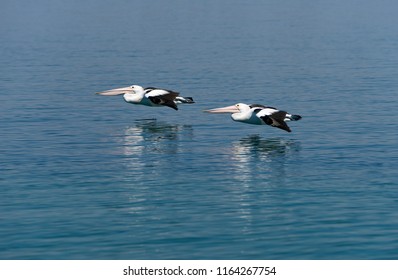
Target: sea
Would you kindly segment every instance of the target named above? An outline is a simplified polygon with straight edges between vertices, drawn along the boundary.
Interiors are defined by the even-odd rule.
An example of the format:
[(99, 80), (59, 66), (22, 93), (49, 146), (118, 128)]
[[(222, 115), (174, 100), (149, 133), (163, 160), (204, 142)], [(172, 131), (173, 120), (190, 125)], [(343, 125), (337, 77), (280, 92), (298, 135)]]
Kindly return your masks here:
[[(396, 1), (344, 0), (329, 1), (315, 0), (205, 0), (195, 1), (173, 0), (69, 0), (1, 0), (0, 8), (0, 259), (7, 260), (221, 260), (339, 260), (398, 259), (398, 22)], [(237, 103), (262, 104), (302, 116), (301, 120), (289, 123), (291, 133), (273, 127), (235, 123), (228, 114), (207, 114), (203, 110), (233, 105)], [(158, 108), (128, 104), (119, 96), (98, 96), (96, 92), (134, 84), (170, 89), (195, 100), (195, 104), (181, 104), (178, 111), (166, 107)]]

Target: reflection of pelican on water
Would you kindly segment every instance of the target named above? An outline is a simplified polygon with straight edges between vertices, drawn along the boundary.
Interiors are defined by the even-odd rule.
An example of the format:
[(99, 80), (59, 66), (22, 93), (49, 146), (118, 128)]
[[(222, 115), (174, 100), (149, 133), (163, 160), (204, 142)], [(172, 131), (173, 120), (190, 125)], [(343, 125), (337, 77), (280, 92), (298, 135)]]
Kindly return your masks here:
[(234, 202), (235, 208), (240, 218), (245, 221), (245, 225), (241, 230), (246, 233), (257, 229), (252, 224), (256, 220), (255, 216), (261, 215), (262, 211), (268, 211), (263, 206), (257, 207), (259, 205), (265, 205), (272, 199), (276, 189), (283, 188), (285, 185), (286, 176), (289, 176), (289, 158), (295, 159), (300, 149), (299, 143), (293, 140), (289, 140), (282, 138), (263, 138), (258, 135), (250, 135), (232, 143), (228, 161), (231, 168), (230, 174), (234, 183), (229, 186), (228, 193)]
[(292, 140), (288, 140), (281, 138), (272, 138), (266, 139), (262, 138), (258, 135), (253, 135), (243, 138), (233, 144), (231, 156), (237, 170), (236, 179), (240, 178), (241, 181), (246, 182), (253, 179), (264, 178), (263, 182), (267, 182), (271, 177), (282, 178), (285, 171), (286, 160), (291, 153), (295, 153), (299, 151), (299, 144)]
[(174, 155), (184, 152), (183, 146), (180, 141), (190, 141), (193, 137), (193, 131), (191, 126), (187, 125), (176, 125), (153, 119), (136, 120), (133, 125), (125, 129), (121, 147), (124, 155), (124, 161), (126, 169), (125, 178), (130, 183), (131, 189), (129, 200), (130, 207), (129, 211), (133, 214), (139, 213), (147, 211), (148, 206), (146, 202), (153, 194), (152, 187), (157, 184), (159, 178), (162, 178), (161, 183), (164, 184), (170, 179), (173, 167), (171, 163), (171, 157), (175, 162), (176, 156)]
[(136, 121), (134, 126), (129, 127), (125, 129), (124, 144), (124, 154), (130, 156), (140, 156), (145, 153), (146, 156), (152, 154), (174, 154), (178, 152), (179, 145), (178, 141), (185, 138), (192, 139), (192, 126), (188, 125), (181, 125), (171, 124), (153, 119), (144, 119)]
[(282, 138), (274, 138), (264, 139), (257, 135), (253, 135), (243, 138), (237, 143), (235, 143), (236, 152), (241, 155), (250, 156), (258, 155), (262, 159), (269, 158), (275, 156), (281, 156), (291, 151), (297, 151), (298, 145), (295, 141), (291, 140), (287, 140)]

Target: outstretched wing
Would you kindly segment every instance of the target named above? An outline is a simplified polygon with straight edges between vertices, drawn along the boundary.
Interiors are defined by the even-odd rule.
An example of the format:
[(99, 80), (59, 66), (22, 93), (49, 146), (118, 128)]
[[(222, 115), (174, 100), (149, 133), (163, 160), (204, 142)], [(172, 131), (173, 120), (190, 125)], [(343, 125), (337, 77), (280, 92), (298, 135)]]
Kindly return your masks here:
[(265, 124), (282, 129), (288, 132), (291, 132), (291, 130), (284, 120), (286, 116), (287, 112), (268, 107), (260, 111), (256, 114), (259, 118), (263, 120)]
[(154, 103), (154, 104), (167, 106), (172, 108), (176, 110), (178, 110), (178, 108), (175, 102), (174, 101), (179, 94), (180, 93), (164, 89), (150, 88), (146, 88), (145, 91), (145, 96)]

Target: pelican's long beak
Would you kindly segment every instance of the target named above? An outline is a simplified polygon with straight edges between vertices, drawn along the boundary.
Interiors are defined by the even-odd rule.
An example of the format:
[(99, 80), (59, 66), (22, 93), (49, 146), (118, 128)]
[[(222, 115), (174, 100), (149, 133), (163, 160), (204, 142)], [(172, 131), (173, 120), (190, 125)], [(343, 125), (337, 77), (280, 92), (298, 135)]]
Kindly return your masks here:
[(124, 94), (129, 93), (130, 93), (134, 90), (130, 87), (124, 87), (123, 88), (119, 88), (103, 91), (101, 92), (97, 92), (96, 94), (106, 96), (112, 96)]
[(206, 110), (204, 110), (204, 112), (211, 113), (237, 113), (239, 112), (238, 108), (234, 105), (226, 107), (212, 109)]

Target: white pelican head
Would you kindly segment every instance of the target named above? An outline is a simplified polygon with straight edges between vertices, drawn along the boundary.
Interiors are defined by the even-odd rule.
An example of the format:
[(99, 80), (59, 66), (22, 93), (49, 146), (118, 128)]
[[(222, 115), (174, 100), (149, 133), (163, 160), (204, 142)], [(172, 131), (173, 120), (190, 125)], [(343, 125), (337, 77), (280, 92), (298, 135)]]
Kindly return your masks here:
[(212, 109), (206, 110), (204, 112), (217, 114), (220, 113), (232, 113), (231, 118), (236, 121), (242, 121), (243, 119), (247, 119), (251, 114), (251, 108), (249, 105), (242, 103), (237, 103), (237, 104), (230, 106)]
[(117, 88), (100, 92), (97, 92), (98, 95), (108, 96), (112, 96), (126, 94), (139, 94), (144, 93), (144, 89), (142, 86), (136, 85), (132, 85), (127, 87)]
[(123, 97), (126, 102), (139, 104), (144, 97), (145, 93), (145, 91), (143, 87), (138, 85), (131, 85), (131, 86), (113, 89), (100, 92), (97, 92), (98, 95), (108, 96), (123, 95)]

